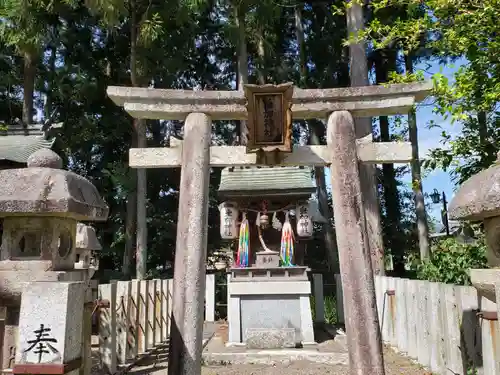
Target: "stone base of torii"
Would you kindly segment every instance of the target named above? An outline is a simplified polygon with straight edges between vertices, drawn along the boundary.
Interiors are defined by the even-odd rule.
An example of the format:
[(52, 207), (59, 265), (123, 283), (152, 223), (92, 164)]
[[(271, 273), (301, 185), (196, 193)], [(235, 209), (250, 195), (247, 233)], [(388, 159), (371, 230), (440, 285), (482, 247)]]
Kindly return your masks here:
[[(334, 214), (337, 236), (351, 374), (377, 375), (384, 374), (381, 338), (375, 300), (374, 285), (359, 174), (359, 163), (405, 163), (411, 161), (411, 145), (406, 142), (373, 143), (371, 137), (356, 139), (353, 117), (404, 114), (427, 96), (431, 88), (430, 83), (417, 83), (335, 89), (294, 90), (291, 109), (294, 119), (327, 118), (327, 146), (294, 146), (293, 152), (280, 154), (279, 165), (330, 166), (332, 183)], [(244, 146), (210, 146), (212, 120), (246, 120), (248, 115), (244, 93), (235, 91), (198, 91), (113, 87), (108, 87), (108, 95), (134, 117), (151, 119), (184, 120), (184, 141), (169, 148), (130, 149), (130, 167), (139, 168), (158, 168), (181, 167), (180, 191), (174, 276), (173, 310), (168, 374), (201, 374), (202, 337), (209, 193), (209, 168), (214, 167), (259, 165), (257, 154), (247, 154)]]

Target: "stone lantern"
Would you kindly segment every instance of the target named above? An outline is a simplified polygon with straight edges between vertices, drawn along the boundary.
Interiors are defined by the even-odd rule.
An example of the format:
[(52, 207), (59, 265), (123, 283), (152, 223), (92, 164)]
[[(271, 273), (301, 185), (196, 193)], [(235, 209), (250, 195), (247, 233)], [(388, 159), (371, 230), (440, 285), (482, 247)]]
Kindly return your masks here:
[(91, 278), (95, 272), (99, 269), (99, 253), (102, 249), (101, 245), (98, 239), (94, 228), (88, 225), (81, 223), (77, 223), (76, 240), (76, 250), (75, 269), (89, 269), (89, 277)]
[(489, 168), (478, 173), (467, 180), (459, 189), (450, 203), (449, 208), (449, 215), (451, 219), (461, 219), (473, 221), (483, 221), (485, 230), (487, 249), (487, 259), (490, 269), (474, 269), (470, 270), (470, 275), (472, 283), (479, 291), (482, 295), (496, 303), (495, 296), (495, 283), (500, 283), (500, 153), (498, 153), (496, 163)]
[(1, 368), (12, 368), (15, 349), (20, 302), (24, 283), (36, 281), (83, 281), (88, 279), (88, 269), (75, 269), (77, 221), (94, 221), (107, 219), (109, 209), (92, 183), (73, 172), (62, 170), (62, 159), (50, 149), (42, 149), (32, 154), (28, 159), (26, 168), (0, 171), (0, 216), (3, 220), (3, 231), (0, 252), (0, 307), (6, 308), (6, 320)]

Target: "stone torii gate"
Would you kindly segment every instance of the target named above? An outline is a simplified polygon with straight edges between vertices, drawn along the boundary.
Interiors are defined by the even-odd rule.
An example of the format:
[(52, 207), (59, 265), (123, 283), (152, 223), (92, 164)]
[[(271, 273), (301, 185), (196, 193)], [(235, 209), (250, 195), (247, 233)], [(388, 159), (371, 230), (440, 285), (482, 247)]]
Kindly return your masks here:
[[(267, 165), (330, 166), (331, 171), (334, 214), (337, 232), (351, 374), (377, 375), (384, 374), (381, 339), (375, 301), (374, 284), (360, 184), (358, 163), (405, 163), (411, 161), (411, 145), (407, 142), (372, 143), (372, 135), (356, 140), (353, 117), (406, 114), (414, 104), (424, 99), (432, 87), (430, 83), (415, 83), (332, 89), (295, 89), (290, 85), (246, 87), (247, 95), (239, 91), (197, 91), (118, 87), (109, 87), (107, 91), (109, 97), (134, 117), (145, 119), (184, 120), (184, 139), (168, 148), (142, 148), (130, 149), (129, 162), (132, 168), (162, 168), (181, 167), (180, 190), (174, 277), (174, 291), (170, 347), (169, 374), (201, 374), (202, 335), (205, 279), (209, 185), (209, 167)], [(262, 153), (249, 153), (248, 146), (211, 146), (211, 132), (212, 120), (249, 120), (249, 140), (254, 147), (259, 136), (255, 131), (259, 106), (255, 105), (257, 99), (247, 97), (250, 89), (274, 95), (284, 94), (274, 105), (282, 105), (283, 134), (290, 135), (291, 119), (328, 118), (327, 133), (327, 146), (294, 146), (287, 152), (273, 150), (272, 158), (262, 157)], [(270, 147), (261, 147), (267, 151), (276, 147), (274, 142)], [(284, 141), (286, 149), (290, 144), (289, 138)]]

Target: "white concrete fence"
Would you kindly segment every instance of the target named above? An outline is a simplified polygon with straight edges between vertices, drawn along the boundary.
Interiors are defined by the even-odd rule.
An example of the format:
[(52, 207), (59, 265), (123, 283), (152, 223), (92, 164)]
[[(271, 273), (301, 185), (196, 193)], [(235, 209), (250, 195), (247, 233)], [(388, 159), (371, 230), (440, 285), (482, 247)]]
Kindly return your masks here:
[[(383, 341), (400, 352), (414, 359), (420, 364), (430, 369), (433, 373), (441, 375), (487, 375), (500, 374), (500, 329), (498, 324), (496, 304), (484, 298), (480, 298), (475, 288), (468, 286), (460, 286), (424, 281), (385, 277), (376, 277), (375, 282), (378, 312)], [(341, 322), (343, 322), (343, 312), (339, 312)], [(338, 309), (342, 307), (338, 304)]]
[[(99, 299), (110, 301), (110, 308), (101, 308), (99, 315), (99, 351), (101, 366), (111, 373), (116, 372), (118, 365), (126, 365), (146, 354), (150, 354), (154, 350), (167, 345), (170, 331), (170, 318), (172, 306), (173, 279), (162, 279), (151, 280), (113, 281), (108, 284), (99, 284)], [(215, 321), (215, 274), (206, 274), (205, 321)]]

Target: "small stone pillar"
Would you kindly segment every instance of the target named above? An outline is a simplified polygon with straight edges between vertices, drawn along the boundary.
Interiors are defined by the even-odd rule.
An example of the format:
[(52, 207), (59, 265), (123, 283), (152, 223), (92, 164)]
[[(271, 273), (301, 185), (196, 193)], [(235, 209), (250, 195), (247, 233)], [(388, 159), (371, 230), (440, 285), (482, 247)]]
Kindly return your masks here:
[[(106, 220), (108, 213), (108, 208), (95, 187), (88, 180), (71, 172), (62, 170), (62, 159), (51, 150), (42, 149), (28, 157), (27, 168), (0, 171), (0, 218), (3, 218), (3, 232), (0, 253), (0, 307), (6, 307), (6, 317), (2, 358), (3, 368), (12, 368), (16, 354), (16, 346), (21, 300), (25, 282), (47, 281), (83, 281), (89, 278), (88, 269), (75, 269), (77, 222), (81, 220), (89, 221)], [(46, 295), (40, 294), (38, 300), (43, 301)]]
[(67, 374), (76, 375), (82, 366), (81, 350), (82, 344), (81, 340), (82, 334), (83, 308), (85, 299), (86, 287), (86, 282), (43, 282), (26, 283), (22, 295), (19, 328), (19, 336), (17, 344), (16, 361), (13, 370), (13, 374)]

